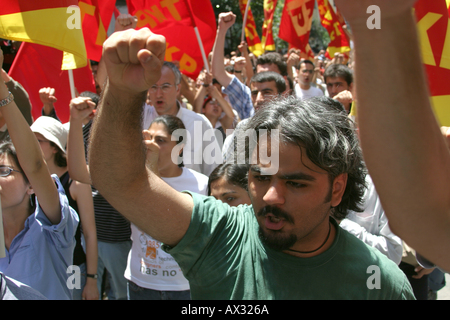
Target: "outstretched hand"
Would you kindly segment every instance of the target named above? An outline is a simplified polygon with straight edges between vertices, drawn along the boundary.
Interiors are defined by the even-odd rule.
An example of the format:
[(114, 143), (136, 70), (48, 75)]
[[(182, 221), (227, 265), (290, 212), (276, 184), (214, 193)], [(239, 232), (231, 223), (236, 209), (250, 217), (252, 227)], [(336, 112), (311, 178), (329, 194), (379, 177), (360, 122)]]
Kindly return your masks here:
[(103, 48), (103, 54), (102, 58), (106, 67), (108, 77), (109, 85), (113, 87), (113, 92), (126, 93), (133, 95), (147, 91), (150, 87), (158, 81), (161, 75), (161, 69), (165, 54), (166, 43), (163, 36), (154, 34), (147, 28), (143, 28), (139, 30), (130, 29), (125, 31), (113, 33), (105, 42)]

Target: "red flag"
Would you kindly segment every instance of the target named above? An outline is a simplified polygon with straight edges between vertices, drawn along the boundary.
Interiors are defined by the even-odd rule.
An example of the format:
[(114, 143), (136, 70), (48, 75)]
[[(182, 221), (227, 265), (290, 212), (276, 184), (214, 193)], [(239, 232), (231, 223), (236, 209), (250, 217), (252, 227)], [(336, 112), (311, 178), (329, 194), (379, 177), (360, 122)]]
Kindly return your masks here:
[(351, 50), (350, 46), (350, 42), (344, 30), (343, 29), (338, 17), (330, 4), (328, 0), (317, 0), (320, 17), (322, 26), (326, 29), (330, 37), (330, 42), (327, 49), (327, 56), (331, 59), (334, 57), (335, 53), (346, 53)]
[(429, 86), (436, 115), (441, 125), (450, 126), (450, 87), (447, 85), (450, 80), (450, 21), (447, 3), (445, 0), (437, 0), (433, 1), (419, 0), (415, 5), (415, 12), (420, 39), (422, 55), (428, 77)]
[(115, 7), (115, 0), (80, 0), (78, 4), (80, 8), (83, 34), (85, 42), (88, 60), (100, 61), (102, 53), (102, 46), (107, 37), (107, 32)]
[[(39, 97), (39, 90), (44, 87), (50, 87), (55, 88), (55, 95), (58, 100), (54, 105), (59, 118), (64, 123), (69, 121), (70, 115), (69, 105), (71, 98), (68, 70), (61, 70), (60, 60), (62, 60), (63, 52), (53, 48), (32, 43), (27, 43), (23, 42), (10, 69), (9, 74), (12, 78), (19, 82), (29, 94), (30, 101), (33, 107), (32, 112), (33, 118), (36, 119), (41, 115), (42, 103)], [(85, 67), (73, 70), (75, 86), (79, 93), (86, 91), (96, 92), (95, 86), (91, 69), (89, 65)]]
[(314, 58), (314, 55), (309, 45), (309, 39), (315, 2), (314, 0), (286, 0), (285, 3), (282, 14), (279, 31), (279, 37), (290, 44), (292, 47), (299, 48), (302, 52), (306, 52), (310, 58)]
[(264, 21), (262, 29), (262, 45), (264, 51), (275, 51), (276, 49), (272, 31), (273, 21), (276, 6), (278, 0), (264, 0)]
[[(256, 30), (256, 26), (252, 12), (250, 6), (248, 9), (246, 22), (245, 29), (245, 35), (249, 50), (256, 56), (260, 56), (263, 52), (261, 41), (259, 36)], [(243, 17), (245, 17), (246, 7), (247, 9), (248, 0), (239, 0), (239, 4), (241, 13)]]
[(180, 71), (191, 78), (196, 78), (204, 66), (204, 62), (196, 35), (194, 30), (193, 21), (194, 21), (200, 35), (206, 55), (211, 51), (214, 44), (216, 32), (216, 21), (211, 2), (208, 0), (197, 0), (193, 1), (187, 0), (167, 0), (163, 1), (155, 0), (127, 0), (128, 9), (130, 14), (137, 16), (138, 20), (136, 30), (144, 27), (148, 27), (155, 33), (165, 36), (167, 45), (165, 61), (179, 61)]

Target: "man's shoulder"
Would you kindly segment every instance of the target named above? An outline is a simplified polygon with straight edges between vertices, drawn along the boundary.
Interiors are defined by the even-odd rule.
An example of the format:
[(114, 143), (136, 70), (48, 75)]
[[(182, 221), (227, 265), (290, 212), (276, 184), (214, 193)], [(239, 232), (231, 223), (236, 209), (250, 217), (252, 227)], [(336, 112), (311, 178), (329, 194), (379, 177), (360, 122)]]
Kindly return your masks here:
[(210, 124), (209, 120), (202, 114), (197, 113), (191, 110), (184, 108), (180, 108), (180, 111), (177, 116), (184, 122), (185, 121), (201, 121)]
[(311, 85), (310, 90), (310, 92), (317, 96), (322, 96), (324, 95), (323, 91), (319, 88), (315, 86)]
[(183, 173), (182, 175), (189, 178), (195, 179), (198, 183), (207, 185), (208, 183), (209, 177), (204, 174), (193, 169), (184, 167), (183, 169)]

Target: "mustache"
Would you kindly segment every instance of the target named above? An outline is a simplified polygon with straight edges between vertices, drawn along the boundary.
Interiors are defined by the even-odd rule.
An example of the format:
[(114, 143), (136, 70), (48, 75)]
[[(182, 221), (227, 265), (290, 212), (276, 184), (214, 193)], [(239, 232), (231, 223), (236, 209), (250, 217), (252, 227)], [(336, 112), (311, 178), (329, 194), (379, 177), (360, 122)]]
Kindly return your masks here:
[(292, 224), (294, 223), (294, 219), (290, 214), (283, 210), (275, 206), (266, 206), (264, 207), (258, 211), (257, 215), (258, 217), (262, 216), (266, 216), (269, 213), (273, 215), (277, 218), (281, 218)]

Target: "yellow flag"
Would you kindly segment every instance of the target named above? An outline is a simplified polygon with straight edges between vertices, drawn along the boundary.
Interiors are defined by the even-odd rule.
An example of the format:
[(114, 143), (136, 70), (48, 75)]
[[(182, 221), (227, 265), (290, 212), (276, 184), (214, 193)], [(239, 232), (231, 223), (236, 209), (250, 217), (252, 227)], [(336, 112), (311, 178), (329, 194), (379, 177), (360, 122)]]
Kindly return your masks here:
[(18, 0), (8, 0), (1, 3), (0, 8), (0, 37), (2, 38), (24, 42), (30, 42), (52, 47), (65, 52), (64, 58), (62, 64), (62, 70), (79, 68), (87, 65), (87, 57), (81, 25), (81, 18), (77, 0), (54, 0), (40, 1)]

